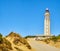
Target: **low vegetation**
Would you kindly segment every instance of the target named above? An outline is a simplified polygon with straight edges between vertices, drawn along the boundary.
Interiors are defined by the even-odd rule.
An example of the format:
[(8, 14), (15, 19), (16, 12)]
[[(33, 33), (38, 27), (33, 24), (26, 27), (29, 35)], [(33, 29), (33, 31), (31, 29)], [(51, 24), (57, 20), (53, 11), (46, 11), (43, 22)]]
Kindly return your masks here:
[(55, 42), (56, 42), (60, 41), (60, 35), (56, 36), (52, 36), (51, 40)]
[(0, 44), (3, 42), (2, 35), (0, 32)]
[(55, 43), (59, 41), (60, 41), (60, 35), (56, 36), (55, 35), (50, 38), (44, 40), (47, 44), (51, 41), (53, 41)]
[(0, 51), (5, 51), (12, 50), (11, 43), (9, 41), (2, 37), (2, 34), (0, 34)]
[(33, 38), (37, 36), (35, 36), (27, 36), (24, 38)]
[(18, 51), (24, 51), (16, 47), (13, 47)]
[(58, 48), (60, 48), (60, 35), (56, 36), (52, 36), (51, 38), (49, 38), (42, 41), (45, 42), (47, 44), (54, 46)]
[[(20, 46), (22, 47), (23, 44), (25, 46), (25, 48), (27, 47), (27, 49), (31, 49), (31, 46), (28, 43), (25, 38), (22, 37), (19, 34), (12, 32), (8, 36), (4, 37), (2, 36), (2, 34), (0, 33), (0, 51), (10, 51), (10, 50), (13, 50), (13, 48), (12, 48), (12, 44), (16, 45), (17, 47), (14, 47), (17, 51), (23, 51), (23, 49), (18, 48)], [(11, 40), (10, 38), (12, 38)], [(10, 40), (9, 39), (10, 39)], [(13, 40), (13, 41), (12, 40)], [(12, 41), (12, 42), (11, 41)]]

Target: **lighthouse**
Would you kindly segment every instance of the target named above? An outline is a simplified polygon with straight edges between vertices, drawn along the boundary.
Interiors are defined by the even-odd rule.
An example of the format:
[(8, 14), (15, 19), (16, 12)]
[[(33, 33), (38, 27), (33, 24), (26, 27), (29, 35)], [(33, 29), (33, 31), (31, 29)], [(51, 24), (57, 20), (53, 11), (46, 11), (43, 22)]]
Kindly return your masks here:
[(50, 13), (48, 8), (46, 8), (44, 16), (44, 36), (50, 36)]

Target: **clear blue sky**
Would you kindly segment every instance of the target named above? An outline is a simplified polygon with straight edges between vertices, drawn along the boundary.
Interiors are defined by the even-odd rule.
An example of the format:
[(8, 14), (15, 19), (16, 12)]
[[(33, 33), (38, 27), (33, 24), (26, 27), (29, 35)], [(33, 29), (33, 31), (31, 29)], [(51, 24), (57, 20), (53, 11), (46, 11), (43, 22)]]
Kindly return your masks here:
[(0, 0), (0, 33), (1, 33), (5, 36), (9, 34), (11, 31), (16, 32), (22, 35), (22, 36), (31, 35), (43, 34), (44, 32), (44, 17), (45, 9), (48, 7), (50, 11), (50, 15), (51, 25), (51, 33), (56, 35), (60, 34), (60, 0)]

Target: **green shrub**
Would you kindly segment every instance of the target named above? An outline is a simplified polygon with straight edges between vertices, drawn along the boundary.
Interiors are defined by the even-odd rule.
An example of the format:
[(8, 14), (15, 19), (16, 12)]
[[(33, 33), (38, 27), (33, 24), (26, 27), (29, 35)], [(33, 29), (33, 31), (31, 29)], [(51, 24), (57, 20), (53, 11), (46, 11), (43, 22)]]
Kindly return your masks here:
[(2, 35), (0, 32), (0, 44), (3, 42)]
[(55, 42), (53, 43), (56, 43), (58, 39), (57, 38), (56, 36), (52, 36), (51, 40)]
[(35, 36), (27, 36), (24, 38), (33, 38), (37, 36)]
[(60, 39), (60, 33), (57, 37), (57, 39)]

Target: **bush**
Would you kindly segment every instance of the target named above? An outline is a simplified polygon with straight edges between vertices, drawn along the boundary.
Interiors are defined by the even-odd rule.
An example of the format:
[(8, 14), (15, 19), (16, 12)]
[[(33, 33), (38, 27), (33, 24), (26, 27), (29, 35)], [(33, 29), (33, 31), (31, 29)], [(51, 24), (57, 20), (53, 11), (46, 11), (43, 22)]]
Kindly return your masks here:
[(60, 33), (57, 37), (57, 39), (60, 39)]
[(2, 35), (0, 32), (0, 44), (3, 42)]
[(3, 39), (3, 44), (5, 44), (4, 47), (6, 47), (11, 50), (12, 50), (12, 47), (10, 42), (4, 38)]
[(25, 38), (27, 39), (28, 38), (33, 38), (37, 36), (26, 36)]
[(31, 49), (31, 46), (28, 44), (25, 46), (29, 49)]
[(45, 43), (49, 44), (49, 40), (47, 39), (45, 39), (44, 42), (47, 42)]
[(8, 48), (2, 48), (2, 51), (9, 51)]
[(16, 45), (21, 41), (18, 39), (16, 39), (12, 42)]
[(24, 51), (16, 47), (13, 47), (18, 51)]
[(56, 43), (58, 39), (57, 38), (56, 36), (52, 36), (51, 40), (52, 38), (52, 42), (53, 40), (55, 44)]

